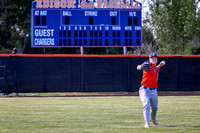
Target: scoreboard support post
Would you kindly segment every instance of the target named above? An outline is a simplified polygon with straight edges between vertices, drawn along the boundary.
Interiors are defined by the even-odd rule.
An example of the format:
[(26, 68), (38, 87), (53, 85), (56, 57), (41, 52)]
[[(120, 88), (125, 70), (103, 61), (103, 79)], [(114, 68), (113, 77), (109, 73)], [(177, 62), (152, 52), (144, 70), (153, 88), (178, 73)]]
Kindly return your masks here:
[(127, 48), (125, 47), (123, 47), (123, 51), (124, 55), (127, 55)]
[(80, 52), (82, 56), (84, 53), (84, 48), (82, 47), (80, 47)]

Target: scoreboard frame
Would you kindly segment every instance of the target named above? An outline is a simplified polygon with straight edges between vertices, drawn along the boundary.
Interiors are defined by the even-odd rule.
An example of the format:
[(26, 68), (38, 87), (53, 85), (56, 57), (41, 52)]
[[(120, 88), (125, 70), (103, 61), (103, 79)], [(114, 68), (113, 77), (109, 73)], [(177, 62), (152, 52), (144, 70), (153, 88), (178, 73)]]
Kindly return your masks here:
[[(61, 8), (50, 7), (41, 7), (37, 8), (38, 1), (42, 1), (41, 5), (45, 6), (44, 5), (46, 1), (60, 1), (58, 0), (37, 0), (32, 2), (31, 17), (31, 47), (36, 48), (46, 47), (49, 48), (72, 47), (70, 48), (77, 47), (142, 47), (142, 4), (134, 0), (129, 3), (135, 2), (135, 6), (132, 5), (133, 8), (98, 8), (84, 7), (78, 8), (78, 2), (75, 8), (65, 8), (59, 7)], [(115, 24), (88, 24), (63, 24), (64, 18), (63, 11), (76, 12), (80, 11), (82, 13), (88, 11), (93, 12), (97, 11), (101, 12), (117, 12), (117, 16), (114, 20)], [(137, 20), (138, 26), (128, 25), (121, 25), (120, 19), (121, 12), (131, 12), (137, 15)], [(48, 14), (54, 14), (54, 12), (59, 12), (55, 16), (59, 15), (59, 23), (57, 28), (53, 28), (47, 24), (47, 12), (52, 12)], [(67, 32), (66, 28), (73, 28), (74, 33), (69, 33), (74, 35), (73, 37), (66, 36), (66, 32)], [(107, 34), (102, 32), (100, 37), (100, 30), (104, 28), (105, 33), (108, 26), (108, 31), (109, 37), (102, 36), (102, 34), (105, 35)], [(37, 16), (40, 16), (38, 23), (43, 23), (43, 17), (46, 25), (36, 25), (37, 21)], [(78, 36), (74, 36), (76, 31), (78, 35), (79, 30), (83, 35), (86, 31), (87, 36), (81, 37), (84, 35)], [(130, 30), (122, 30), (125, 32), (123, 33), (120, 32), (122, 28), (126, 28)], [(137, 39), (137, 45), (132, 36), (137, 36), (136, 41)], [(86, 2), (85, 5), (88, 6), (89, 4), (84, 0), (82, 2), (82, 7), (84, 2)], [(48, 45), (40, 45), (42, 42)], [(133, 33), (134, 31), (136, 32), (136, 28), (138, 28), (137, 33)], [(135, 18), (132, 18), (131, 22), (134, 21)], [(102, 20), (103, 20), (104, 16), (99, 19)], [(93, 33), (92, 37), (91, 36), (91, 30)], [(85, 30), (80, 30), (77, 28), (84, 29)], [(98, 32), (98, 36), (96, 36), (96, 32)], [(91, 18), (92, 22), (95, 20)], [(119, 31), (120, 36), (117, 35)], [(59, 36), (62, 34), (64, 36)], [(51, 43), (54, 45), (49, 45)], [(123, 34), (123, 37), (120, 35)], [(123, 39), (123, 42), (120, 41)], [(117, 20), (118, 24), (116, 24)], [(39, 40), (38, 42), (37, 44), (37, 40)], [(50, 18), (53, 19), (53, 17)]]

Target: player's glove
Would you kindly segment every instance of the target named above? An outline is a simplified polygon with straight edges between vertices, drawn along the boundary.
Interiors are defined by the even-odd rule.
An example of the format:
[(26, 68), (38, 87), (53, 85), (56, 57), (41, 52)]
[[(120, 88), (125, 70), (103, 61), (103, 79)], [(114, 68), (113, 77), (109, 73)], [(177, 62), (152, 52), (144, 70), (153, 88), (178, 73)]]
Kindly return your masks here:
[(150, 71), (151, 65), (152, 64), (148, 61), (146, 61), (142, 64), (141, 65), (141, 69), (143, 70)]

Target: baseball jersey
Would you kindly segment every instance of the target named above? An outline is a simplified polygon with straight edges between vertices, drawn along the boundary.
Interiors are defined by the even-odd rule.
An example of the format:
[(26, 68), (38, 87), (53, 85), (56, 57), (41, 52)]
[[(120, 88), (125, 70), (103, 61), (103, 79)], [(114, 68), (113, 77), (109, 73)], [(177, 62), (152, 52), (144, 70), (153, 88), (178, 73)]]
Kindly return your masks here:
[(152, 64), (151, 66), (151, 70), (149, 71), (143, 70), (143, 76), (141, 84), (143, 86), (151, 88), (157, 88), (158, 75), (159, 69), (159, 68), (154, 65), (156, 64)]

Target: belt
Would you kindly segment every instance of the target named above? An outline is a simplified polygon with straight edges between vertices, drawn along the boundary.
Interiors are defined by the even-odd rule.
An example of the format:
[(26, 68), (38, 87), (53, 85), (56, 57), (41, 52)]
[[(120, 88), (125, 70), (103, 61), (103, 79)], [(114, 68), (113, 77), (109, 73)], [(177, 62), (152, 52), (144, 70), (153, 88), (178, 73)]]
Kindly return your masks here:
[(141, 85), (141, 87), (143, 87), (145, 89), (154, 90), (158, 88), (152, 88), (146, 87)]

